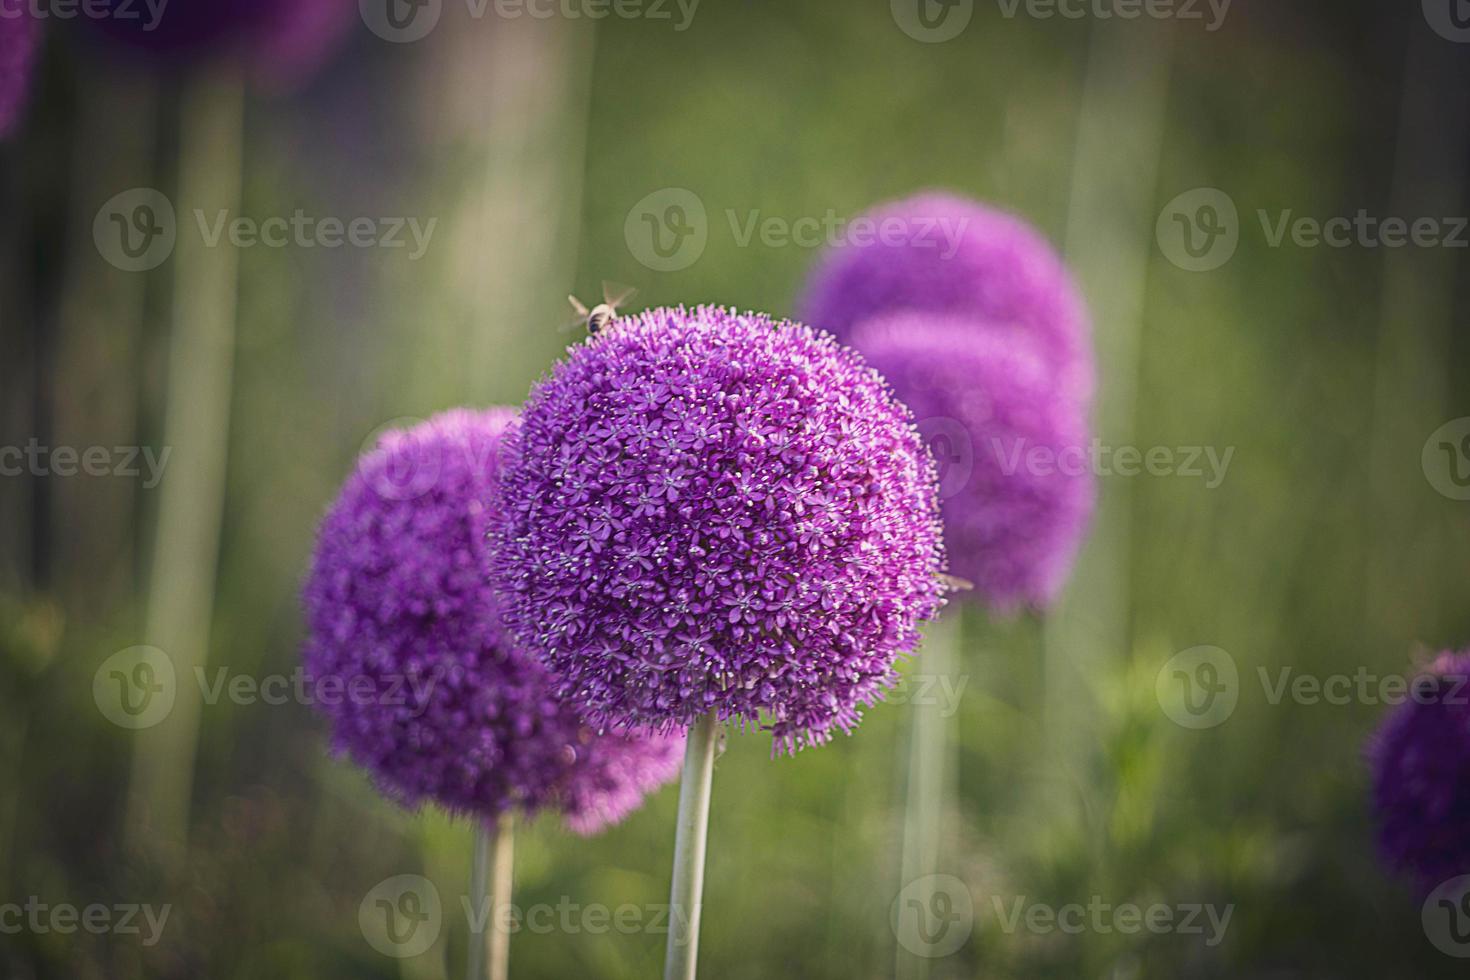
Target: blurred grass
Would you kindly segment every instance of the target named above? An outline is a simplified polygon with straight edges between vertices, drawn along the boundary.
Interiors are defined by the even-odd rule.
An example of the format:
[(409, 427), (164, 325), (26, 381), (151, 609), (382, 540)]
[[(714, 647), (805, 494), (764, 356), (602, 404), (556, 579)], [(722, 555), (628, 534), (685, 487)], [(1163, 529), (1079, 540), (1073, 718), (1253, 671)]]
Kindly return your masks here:
[[(1374, 862), (1359, 750), (1381, 707), (1267, 704), (1255, 671), (1407, 671), (1415, 644), (1461, 643), (1470, 632), (1464, 571), (1470, 513), (1418, 478), (1420, 443), (1441, 421), (1469, 413), (1462, 327), (1416, 332), (1411, 354), (1442, 371), (1397, 406), (1423, 432), (1384, 456), (1404, 553), (1376, 606), (1363, 597), (1377, 573), (1369, 446), (1383, 252), (1268, 247), (1253, 218), (1257, 207), (1317, 216), (1387, 211), (1407, 13), (1322, 4), (1294, 10), (1237, 7), (1217, 35), (1184, 24), (1176, 33), (1156, 207), (1191, 186), (1220, 186), (1237, 201), (1244, 229), (1235, 259), (1209, 275), (1178, 271), (1150, 243), (1143, 315), (1139, 329), (1136, 444), (1237, 447), (1225, 484), (1139, 476), (1132, 481), (1126, 648), (1100, 650), (1077, 684), (1088, 735), (1068, 760), (1047, 756), (1040, 622), (966, 623), (974, 679), (960, 703), (959, 786), (944, 863), (975, 895), (977, 930), (959, 954), (934, 963), (934, 977), (1452, 976), (1457, 967), (1423, 940), (1416, 900)], [(443, 68), (448, 29), (411, 50), (363, 38), (298, 100), (253, 100), (247, 117), (246, 212), (441, 216), (440, 239), (420, 263), (390, 251), (244, 251), (227, 504), (209, 661), (240, 673), (290, 673), (301, 636), (296, 594), (317, 520), (366, 436), (388, 418), (426, 415), (468, 395), (514, 403), (567, 341), (555, 331), (566, 286), (591, 295), (604, 278), (640, 286), (639, 303), (714, 302), (786, 313), (814, 253), (800, 248), (739, 247), (725, 216), (840, 217), (923, 186), (946, 186), (1014, 208), (1060, 243), (1066, 228), (1089, 31), (1086, 22), (1007, 20), (983, 4), (960, 39), (926, 46), (899, 33), (884, 6), (808, 3), (702, 4), (690, 29), (612, 18), (598, 24), (585, 136), (555, 152), (583, 170), (575, 270), (549, 271), (475, 349), (462, 277), (561, 216), (523, 213), (480, 234), (450, 235), (483, 152), (461, 113), (476, 92)], [(58, 557), (66, 604), (35, 579), (28, 541), (119, 504), (107, 480), (68, 483), (45, 527), (32, 527), (35, 482), (4, 479), (0, 610), (1, 814), (15, 814), (3, 879), (5, 900), (175, 902), (174, 922), (158, 947), (81, 935), (7, 936), (0, 962), (13, 977), (434, 977), (456, 975), (466, 939), (461, 921), (425, 956), (399, 964), (371, 950), (357, 930), (357, 906), (374, 883), (397, 873), (425, 873), (454, 908), (469, 864), (469, 830), (440, 816), (399, 814), (346, 764), (326, 757), (323, 727), (304, 706), (213, 705), (204, 714), (188, 880), (174, 886), (118, 842), (130, 740), (92, 707), (91, 675), (110, 652), (140, 642), (138, 595), (118, 599), (118, 582), (135, 581), (158, 496), (139, 490), (133, 547)], [(764, 737), (735, 737), (717, 767), (702, 958), (710, 977), (887, 977), (894, 954), (888, 913), (898, 885), (900, 780), (893, 770), (909, 707), (874, 709), (854, 738), (773, 762)], [(676, 793), (670, 788), (608, 835), (584, 841), (542, 821), (517, 842), (517, 903), (664, 903)], [(1110, 902), (1233, 902), (1231, 930), (1216, 949), (1191, 936), (1004, 933), (989, 899), (1085, 903), (1095, 893)], [(645, 977), (657, 973), (662, 934), (519, 933), (511, 965), (516, 976)], [(1154, 674), (1173, 652), (1206, 642), (1230, 651), (1244, 680), (1237, 713), (1220, 728), (1189, 732), (1170, 723), (1153, 698)], [(622, 234), (632, 204), (664, 186), (694, 190), (710, 215), (708, 248), (689, 269), (657, 274), (637, 263)], [(114, 370), (140, 379), (138, 441), (159, 445), (159, 354), (168, 338), (153, 276), (139, 353)], [(5, 274), (7, 386), (31, 377), (40, 326), (22, 318), (24, 275)], [(8, 201), (48, 166), (67, 168), (65, 139), (3, 151)], [(91, 189), (35, 222), (87, 223), (106, 195)], [(6, 393), (5, 444), (21, 444), (32, 430), (15, 386)], [(61, 41), (49, 53), (48, 81), (92, 55)], [(61, 406), (83, 398), (69, 374), (41, 379)], [(4, 235), (13, 271), (23, 263), (25, 225)], [(143, 183), (132, 171), (98, 183), (110, 192)], [(81, 321), (107, 331), (105, 298)], [(109, 273), (96, 254), (80, 254), (80, 271)], [(106, 170), (105, 146), (74, 150)]]

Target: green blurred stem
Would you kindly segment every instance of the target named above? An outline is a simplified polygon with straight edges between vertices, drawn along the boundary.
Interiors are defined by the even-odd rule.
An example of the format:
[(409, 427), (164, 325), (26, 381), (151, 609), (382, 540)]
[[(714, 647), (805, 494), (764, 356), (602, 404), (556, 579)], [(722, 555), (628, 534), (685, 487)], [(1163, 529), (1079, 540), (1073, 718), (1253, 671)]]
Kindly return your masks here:
[[(900, 889), (937, 873), (948, 785), (949, 759), (951, 755), (953, 718), (946, 718), (943, 705), (915, 699), (910, 705), (911, 725), (908, 747), (901, 876)], [(916, 673), (928, 682), (910, 688), (926, 692), (940, 689), (934, 679), (952, 677), (956, 668), (961, 637), (961, 610), (952, 605), (944, 615), (927, 626)], [(930, 959), (898, 947), (894, 974), (900, 978), (921, 978), (929, 976)], [(932, 907), (931, 895), (916, 895), (923, 910)]]
[(173, 454), (161, 485), (149, 581), (144, 642), (161, 648), (173, 661), (175, 701), (170, 715), (156, 727), (139, 732), (135, 740), (126, 830), (130, 845), (181, 860), (186, 848), (201, 702), (195, 671), (206, 663), (224, 498), (236, 320), (238, 256), (234, 247), (207, 244), (194, 219), (195, 211), (238, 213), (242, 181), (243, 85), (237, 71), (218, 70), (196, 77), (184, 92), (181, 107), (179, 176), (176, 196), (177, 238), (172, 261), (174, 285), (163, 441)]
[(514, 822), (512, 814), (506, 811), (493, 823), (481, 824), (475, 834), (471, 875), (471, 897), (476, 915), (483, 914), (480, 931), (472, 927), (467, 960), (467, 980), (505, 980), (508, 976), (509, 932), (502, 920), (502, 910), (509, 905), (513, 887)]
[(696, 975), (698, 945), (713, 769), (719, 726), (716, 714), (712, 711), (697, 722), (688, 732), (680, 792), (670, 903), (670, 921), (664, 973), (665, 980), (692, 980)]

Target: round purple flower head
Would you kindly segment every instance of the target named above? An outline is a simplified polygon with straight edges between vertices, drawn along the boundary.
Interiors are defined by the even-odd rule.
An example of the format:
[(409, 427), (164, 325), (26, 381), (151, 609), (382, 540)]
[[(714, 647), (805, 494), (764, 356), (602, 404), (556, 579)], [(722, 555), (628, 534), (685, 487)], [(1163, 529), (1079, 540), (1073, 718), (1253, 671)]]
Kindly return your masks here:
[(852, 222), (847, 241), (828, 250), (812, 271), (797, 309), (799, 318), (846, 341), (857, 323), (879, 314), (909, 310), (968, 317), (993, 329), (1027, 336), (1056, 373), (1059, 389), (1082, 402), (1090, 398), (1094, 385), (1090, 330), (1084, 304), (1069, 272), (1051, 245), (1022, 219), (957, 195), (928, 192), (873, 208)]
[(678, 774), (682, 739), (593, 733), (573, 710), (555, 698), (545, 669), (510, 644), (499, 627), (487, 575), (485, 535), (499, 440), (514, 414), (508, 409), (448, 412), (408, 430), (390, 432), (360, 461), (322, 525), (304, 596), (309, 632), (304, 660), (316, 700), (332, 723), (334, 747), (372, 771), (383, 792), (410, 808), (432, 799), (452, 811), (488, 819), (514, 806), (530, 815), (547, 808), (561, 811), (571, 829), (587, 834), (616, 821), (638, 806), (644, 794)]
[(534, 388), (506, 448), (501, 477), (502, 504), (492, 531), (504, 623), (561, 678), (560, 693), (582, 705), (593, 722), (680, 729), (708, 713), (769, 729), (786, 752), (828, 740), (834, 727), (848, 732), (894, 678), (894, 660), (916, 644), (918, 621), (934, 616), (941, 604), (943, 559), (934, 468), (908, 412), (858, 354), (805, 326), (713, 307), (658, 309), (622, 318), (576, 349)]
[(0, 8), (0, 137), (9, 134), (18, 122), (25, 103), (41, 31), (39, 20), (20, 9)]
[(1368, 756), (1373, 778), (1373, 800), (1379, 827), (1379, 845), (1384, 861), (1428, 891), (1448, 879), (1470, 872), (1470, 742), (1470, 651), (1442, 653), (1412, 685), (1408, 699), (1390, 713), (1369, 743)]
[(236, 57), (263, 76), (273, 80), (294, 80), (314, 69), (344, 35), (358, 10), (353, 0), (171, 0), (155, 15), (146, 5), (136, 0), (105, 0), (115, 15), (93, 19), (106, 33), (134, 47), (181, 62)]
[(1003, 612), (1022, 604), (1043, 607), (1051, 602), (1067, 577), (1086, 528), (1094, 500), (1094, 478), (1088, 454), (1088, 426), (1084, 411), (1074, 400), (1056, 397), (1049, 366), (1031, 345), (965, 318), (911, 313), (888, 314), (856, 325), (851, 340), (912, 410), (939, 466), (941, 502), (946, 546), (954, 574), (975, 584), (974, 596)]

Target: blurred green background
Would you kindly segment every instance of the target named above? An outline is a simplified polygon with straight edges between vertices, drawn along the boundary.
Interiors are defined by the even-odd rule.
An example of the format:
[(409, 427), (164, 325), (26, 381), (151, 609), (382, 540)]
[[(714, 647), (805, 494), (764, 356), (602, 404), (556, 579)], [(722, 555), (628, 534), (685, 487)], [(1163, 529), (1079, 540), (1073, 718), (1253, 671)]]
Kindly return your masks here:
[[(138, 69), (63, 29), (51, 32), (28, 124), (0, 153), (5, 220), (0, 231), (0, 446), (173, 446), (162, 487), (119, 476), (0, 477), (0, 902), (172, 904), (163, 938), (22, 932), (0, 937), (6, 977), (447, 977), (461, 973), (470, 830), (436, 813), (400, 813), (348, 764), (328, 757), (323, 724), (306, 705), (204, 705), (191, 784), (174, 721), (134, 734), (103, 717), (92, 678), (109, 655), (139, 644), (255, 679), (294, 671), (302, 633), (297, 594), (319, 517), (372, 432), (459, 403), (516, 403), (575, 334), (560, 334), (568, 290), (591, 299), (603, 278), (639, 286), (638, 304), (713, 302), (788, 314), (815, 250), (739, 241), (731, 221), (841, 217), (924, 187), (948, 187), (1024, 214), (1067, 253), (1092, 305), (1100, 361), (1099, 436), (1110, 445), (1235, 448), (1226, 479), (1103, 476), (1097, 525), (1064, 601), (1048, 614), (997, 623), (967, 616), (940, 867), (973, 897), (973, 934), (951, 955), (906, 965), (889, 915), (899, 895), (904, 745), (915, 704), (880, 705), (851, 739), (772, 761), (765, 736), (734, 736), (716, 771), (701, 961), (706, 977), (884, 977), (901, 968), (936, 977), (1430, 977), (1463, 970), (1426, 939), (1416, 896), (1375, 861), (1361, 750), (1384, 705), (1273, 702), (1258, 673), (1402, 675), (1419, 652), (1470, 638), (1470, 504), (1437, 493), (1420, 460), (1431, 432), (1469, 411), (1464, 253), (1453, 249), (1273, 246), (1256, 215), (1447, 217), (1464, 212), (1468, 48), (1431, 33), (1417, 5), (1236, 2), (1215, 32), (1203, 20), (1035, 17), (983, 2), (956, 38), (930, 44), (905, 34), (889, 4), (703, 0), (682, 32), (674, 20), (470, 17), (451, 0), (436, 31), (418, 44), (389, 44), (356, 23), (344, 49), (298, 92), (250, 91), (245, 102), (239, 214), (436, 219), (428, 250), (221, 248), (240, 263), (225, 436), (170, 440), (168, 403), (204, 375), (171, 351), (184, 253), (143, 274), (117, 269), (93, 243), (93, 218), (111, 197), (134, 186), (161, 189), (191, 231), (187, 118), (201, 78)], [(666, 900), (677, 789), (668, 787), (617, 829), (585, 841), (544, 820), (519, 837), (516, 904), (655, 905)], [(662, 934), (557, 928), (513, 938), (512, 976), (650, 977), (662, 961)], [(996, 905), (1086, 903), (1231, 906), (1225, 936), (1006, 929)], [(366, 942), (357, 912), (372, 887), (399, 873), (428, 876), (449, 909), (437, 942), (422, 956), (394, 960)], [(1199, 731), (1174, 724), (1156, 696), (1156, 676), (1175, 653), (1207, 643), (1225, 649), (1238, 669), (1238, 705), (1225, 723)], [(1219, 269), (1191, 273), (1169, 261), (1154, 226), (1179, 193), (1220, 188), (1239, 209), (1239, 249)], [(670, 187), (689, 190), (705, 208), (705, 249), (681, 269), (643, 265), (629, 212)], [(159, 549), (160, 524), (195, 508), (221, 515), (217, 570)], [(165, 505), (167, 483), (214, 459), (225, 467), (218, 494)], [(183, 785), (188, 843), (130, 785)], [(152, 594), (161, 561), (211, 603)], [(148, 627), (162, 619), (208, 638), (183, 650)]]

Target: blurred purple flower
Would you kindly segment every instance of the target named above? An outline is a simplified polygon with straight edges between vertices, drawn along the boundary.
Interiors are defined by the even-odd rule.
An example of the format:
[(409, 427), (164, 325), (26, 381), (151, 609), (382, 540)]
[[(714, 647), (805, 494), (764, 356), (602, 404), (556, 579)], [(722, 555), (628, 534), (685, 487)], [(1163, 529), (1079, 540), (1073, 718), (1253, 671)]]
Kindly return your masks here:
[(38, 20), (21, 9), (0, 8), (0, 136), (8, 135), (18, 123), (25, 104), (41, 32)]
[(1091, 397), (1095, 379), (1089, 326), (1084, 304), (1068, 270), (1050, 244), (1022, 219), (955, 194), (927, 192), (876, 207), (853, 221), (848, 241), (827, 251), (810, 274), (796, 313), (801, 320), (846, 340), (857, 323), (877, 315), (908, 310), (962, 316), (1004, 332), (1027, 337), (1057, 374), (1057, 389), (1084, 403)]
[(1048, 365), (1031, 344), (963, 318), (909, 312), (883, 316), (856, 325), (851, 340), (912, 410), (940, 468), (940, 492), (946, 546), (954, 574), (974, 582), (974, 596), (1003, 612), (1023, 603), (1038, 607), (1049, 605), (1066, 579), (1087, 526), (1095, 491), (1086, 413), (1074, 400), (1057, 397)]
[(260, 77), (272, 83), (291, 83), (315, 69), (344, 35), (358, 13), (355, 0), (170, 0), (155, 16), (148, 6), (136, 0), (105, 0), (113, 15), (89, 19), (112, 37), (154, 55), (181, 62), (192, 62), (218, 58), (239, 58)]
[(1470, 873), (1470, 725), (1470, 651), (1442, 653), (1412, 684), (1409, 698), (1390, 713), (1367, 745), (1373, 780), (1373, 801), (1379, 827), (1379, 849), (1386, 863), (1414, 880), (1426, 893), (1447, 879)]
[(835, 727), (849, 732), (894, 678), (893, 662), (916, 643), (918, 624), (940, 608), (943, 561), (934, 468), (908, 412), (857, 354), (806, 326), (710, 307), (653, 310), (623, 319), (577, 348), (535, 387), (506, 447), (492, 556), (507, 626), (561, 678), (560, 693), (582, 705), (593, 722), (678, 729), (709, 713), (771, 729), (775, 747), (789, 752), (829, 740)]
[(680, 738), (595, 735), (571, 708), (557, 701), (544, 668), (510, 644), (498, 623), (486, 572), (485, 535), (499, 440), (514, 415), (509, 409), (447, 412), (409, 430), (390, 432), (360, 462), (322, 524), (304, 595), (309, 631), (305, 657), (310, 689), (332, 724), (334, 747), (373, 772), (383, 792), (408, 807), (432, 799), (451, 811), (488, 819), (514, 806), (530, 815), (547, 808), (561, 811), (571, 829), (587, 834), (616, 821), (639, 805), (645, 793), (677, 776), (683, 746)]

